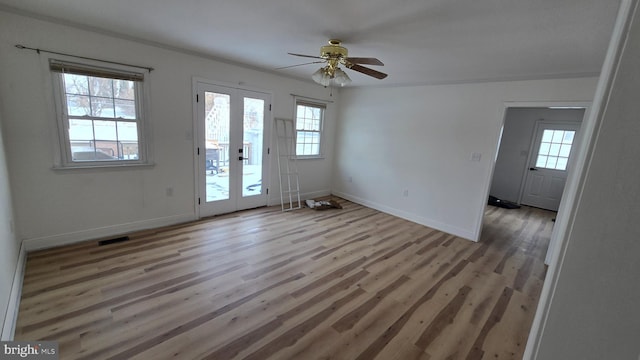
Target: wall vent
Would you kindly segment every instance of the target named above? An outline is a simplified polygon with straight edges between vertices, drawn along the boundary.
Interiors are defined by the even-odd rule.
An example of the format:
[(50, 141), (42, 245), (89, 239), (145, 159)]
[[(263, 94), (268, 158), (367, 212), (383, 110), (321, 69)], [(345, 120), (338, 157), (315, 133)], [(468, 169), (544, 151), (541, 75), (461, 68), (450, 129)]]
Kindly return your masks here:
[(121, 236), (123, 237), (119, 237), (111, 239), (103, 240), (98, 242), (98, 246), (103, 246), (112, 244), (117, 243), (124, 242), (130, 240), (128, 236)]

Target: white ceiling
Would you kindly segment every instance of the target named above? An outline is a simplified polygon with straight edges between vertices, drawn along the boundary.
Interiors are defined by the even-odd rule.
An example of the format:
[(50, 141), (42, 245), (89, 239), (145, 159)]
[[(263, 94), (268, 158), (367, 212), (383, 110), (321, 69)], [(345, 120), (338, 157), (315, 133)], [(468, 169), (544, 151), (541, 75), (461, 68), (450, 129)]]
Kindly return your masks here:
[[(287, 52), (316, 55), (329, 38), (340, 38), (352, 57), (379, 57), (385, 67), (371, 67), (389, 74), (389, 78), (378, 80), (347, 70), (355, 86), (380, 85), (432, 84), (593, 75), (600, 71), (612, 30), (620, 0), (291, 0), (107, 0), (0, 0), (0, 9), (45, 17), (191, 51), (271, 71), (276, 68), (305, 62), (309, 59), (290, 56)], [(320, 65), (308, 65), (276, 71), (285, 75), (307, 79)]]

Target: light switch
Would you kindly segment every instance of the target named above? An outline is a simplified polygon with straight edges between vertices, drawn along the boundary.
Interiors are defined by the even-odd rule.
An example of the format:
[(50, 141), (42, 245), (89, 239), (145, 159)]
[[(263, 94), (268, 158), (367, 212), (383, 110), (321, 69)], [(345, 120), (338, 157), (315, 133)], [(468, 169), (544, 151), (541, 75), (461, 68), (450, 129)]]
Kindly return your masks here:
[(471, 154), (471, 161), (475, 162), (479, 162), (481, 159), (482, 154), (477, 152), (475, 152)]

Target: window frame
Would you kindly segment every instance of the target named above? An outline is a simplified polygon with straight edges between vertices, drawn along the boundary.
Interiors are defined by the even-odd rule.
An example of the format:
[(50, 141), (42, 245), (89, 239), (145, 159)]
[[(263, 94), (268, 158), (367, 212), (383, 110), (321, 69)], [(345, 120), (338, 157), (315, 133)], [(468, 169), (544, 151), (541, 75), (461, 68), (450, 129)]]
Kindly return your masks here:
[[(324, 145), (323, 147), (324, 139), (324, 135), (323, 133), (325, 120), (327, 109), (327, 104), (318, 102), (311, 101), (304, 99), (297, 98), (295, 102), (294, 113), (295, 125), (295, 142), (294, 151), (295, 149), (297, 159), (320, 159), (324, 158)], [(319, 130), (298, 130), (298, 106), (303, 106), (315, 108), (319, 108), (321, 111), (321, 116), (319, 120)], [(317, 132), (319, 137), (318, 146), (318, 154), (300, 155), (297, 153), (298, 141), (298, 131), (311, 132)]]
[[(574, 143), (577, 131), (573, 130), (543, 129), (542, 137), (538, 146), (538, 153), (536, 156), (535, 167), (547, 170), (567, 171), (568, 163)], [(554, 145), (558, 145), (558, 155), (551, 155), (551, 149)], [(562, 155), (562, 149), (565, 145), (569, 147), (568, 153), (566, 156)], [(571, 142), (565, 142), (566, 133), (572, 133), (571, 138)], [(553, 158), (557, 159), (552, 168), (549, 165), (549, 158)], [(555, 139), (555, 134), (562, 132), (561, 138), (558, 143)], [(545, 141), (545, 132), (550, 132), (551, 139)], [(564, 167), (562, 168), (557, 165), (561, 158), (563, 161)], [(548, 144), (549, 149), (543, 151), (543, 144)], [(544, 162), (544, 166), (540, 164), (541, 157), (545, 157)]]
[[(81, 63), (61, 58), (51, 58), (48, 65), (52, 80), (56, 116), (57, 137), (56, 142), (59, 150), (54, 159), (53, 169), (112, 168), (153, 165), (149, 149), (150, 137), (148, 114), (148, 76), (138, 69), (117, 65), (105, 67), (93, 61), (85, 60)], [(138, 151), (138, 159), (132, 160), (119, 159), (115, 160), (100, 160), (74, 161), (69, 130), (70, 119), (78, 118), (82, 119), (84, 117), (68, 115), (67, 98), (64, 80), (65, 73), (72, 73), (80, 75), (116, 79), (118, 74), (127, 77), (136, 77), (141, 79), (134, 82), (137, 141)], [(118, 121), (118, 118), (103, 118), (92, 116), (85, 116), (86, 120), (111, 121)], [(67, 72), (58, 69), (66, 66), (78, 70)], [(135, 122), (126, 119), (122, 119), (126, 122)], [(93, 141), (100, 141), (94, 137)]]

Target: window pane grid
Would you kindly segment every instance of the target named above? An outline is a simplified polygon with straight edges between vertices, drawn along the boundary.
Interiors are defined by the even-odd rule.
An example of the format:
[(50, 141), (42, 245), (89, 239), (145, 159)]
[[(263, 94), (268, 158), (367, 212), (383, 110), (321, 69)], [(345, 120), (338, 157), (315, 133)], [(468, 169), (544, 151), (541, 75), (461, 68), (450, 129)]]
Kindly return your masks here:
[(536, 167), (558, 170), (566, 170), (570, 153), (572, 143), (575, 135), (575, 131), (561, 130), (555, 130), (545, 129), (543, 133), (542, 139), (536, 161)]
[(324, 111), (324, 106), (315, 106), (311, 104), (302, 104), (298, 103), (296, 109), (296, 155), (301, 156), (320, 156), (321, 125)]
[(61, 78), (64, 90), (64, 101), (67, 119), (66, 121), (72, 162), (94, 162), (139, 160), (139, 150), (138, 121), (136, 101), (136, 89), (137, 85), (134, 81), (75, 74), (62, 73)]

